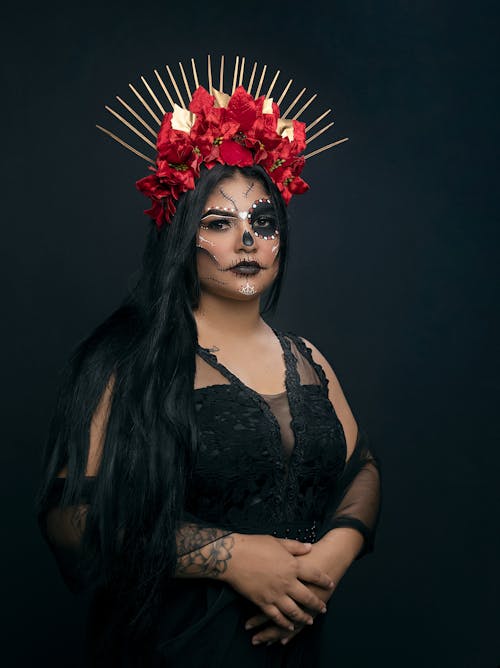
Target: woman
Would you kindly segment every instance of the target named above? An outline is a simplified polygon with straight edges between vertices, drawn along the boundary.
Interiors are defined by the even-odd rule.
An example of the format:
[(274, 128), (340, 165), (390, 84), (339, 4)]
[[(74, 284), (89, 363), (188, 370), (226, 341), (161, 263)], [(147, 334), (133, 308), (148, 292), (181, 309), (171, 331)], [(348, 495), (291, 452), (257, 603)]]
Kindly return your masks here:
[[(165, 115), (158, 137), (156, 171), (137, 185), (151, 197), (153, 219), (139, 282), (120, 308), (79, 346), (66, 370), (49, 436), (39, 501), (39, 522), (69, 588), (93, 592), (88, 622), (87, 663), (94, 666), (222, 666), (229, 660), (240, 667), (320, 665), (319, 642), (329, 597), (352, 561), (372, 549), (379, 508), (379, 469), (330, 365), (313, 345), (298, 336), (273, 330), (261, 317), (261, 297), (267, 295), (266, 308), (275, 308), (284, 274), (288, 240), (285, 204), (291, 193), (306, 189), (298, 174), (303, 165), (296, 153), (305, 147), (298, 120), (279, 134), (278, 111), (239, 87), (223, 107), (200, 86), (189, 104), (191, 126), (179, 130), (181, 109)], [(266, 159), (280, 168), (266, 168)]]

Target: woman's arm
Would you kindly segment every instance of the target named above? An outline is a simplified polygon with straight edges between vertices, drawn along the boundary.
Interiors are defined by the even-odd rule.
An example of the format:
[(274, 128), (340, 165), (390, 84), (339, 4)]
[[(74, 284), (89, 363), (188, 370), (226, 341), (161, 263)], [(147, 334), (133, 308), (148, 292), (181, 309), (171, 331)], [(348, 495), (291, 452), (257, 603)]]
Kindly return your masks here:
[[(329, 398), (342, 425), (346, 439), (347, 451), (344, 471), (328, 503), (327, 515), (322, 529), (323, 535), (320, 540), (313, 545), (310, 553), (297, 558), (301, 561), (309, 561), (328, 574), (337, 586), (352, 562), (373, 549), (373, 542), (380, 509), (380, 479), (379, 464), (370, 450), (366, 433), (359, 429), (336, 375), (325, 357), (310, 342), (303, 340), (311, 350), (314, 361), (322, 366), (328, 381)], [(292, 638), (304, 627), (300, 624), (293, 632), (287, 632), (272, 623), (255, 634), (251, 641), (255, 643), (269, 643), (279, 640), (286, 642)], [(246, 629), (253, 629), (270, 620), (260, 614), (247, 620)], [(308, 585), (309, 588), (327, 603), (333, 592), (320, 591), (313, 585)]]
[[(381, 492), (379, 463), (370, 448), (367, 433), (359, 429), (337, 377), (328, 361), (313, 344), (304, 339), (306, 346), (310, 348), (313, 360), (323, 368), (328, 382), (328, 395), (344, 431), (347, 448), (346, 459), (344, 470), (328, 503), (327, 514), (322, 530), (324, 535), (318, 543), (327, 543), (332, 551), (335, 545), (336, 559), (348, 562), (359, 558), (373, 549), (374, 536), (379, 517)], [(339, 551), (345, 555), (344, 559), (340, 558)]]

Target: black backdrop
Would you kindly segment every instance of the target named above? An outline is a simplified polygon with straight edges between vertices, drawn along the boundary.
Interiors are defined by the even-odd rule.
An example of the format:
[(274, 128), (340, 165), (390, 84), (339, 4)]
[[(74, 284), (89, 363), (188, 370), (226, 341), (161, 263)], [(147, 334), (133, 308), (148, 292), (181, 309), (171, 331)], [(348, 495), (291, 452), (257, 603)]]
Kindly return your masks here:
[(33, 496), (59, 371), (73, 346), (117, 305), (137, 271), (148, 220), (141, 213), (146, 203), (133, 185), (146, 172), (143, 163), (97, 132), (93, 124), (107, 119), (103, 106), (155, 67), (224, 52), (232, 63), (236, 53), (282, 69), (281, 88), (289, 77), (320, 93), (321, 105), (335, 108), (336, 137), (348, 135), (351, 141), (310, 162), (303, 173), (312, 190), (291, 203), (294, 252), (276, 325), (310, 338), (332, 362), (357, 419), (366, 429), (384, 464), (384, 506), (375, 554), (354, 565), (334, 597), (336, 624), (328, 645), (333, 664), (339, 668), (421, 666), (488, 668), (500, 662), (498, 594), (498, 430), (494, 398), (497, 381), (494, 369), (495, 198), (498, 133), (493, 124), (498, 90), (496, 2), (360, 1), (315, 3), (187, 3), (27, 5), (2, 9), (2, 141), (5, 160), (2, 237), (3, 394), (2, 488), (5, 514), (2, 555), (3, 666), (72, 666), (81, 641), (84, 605), (66, 591), (34, 523)]

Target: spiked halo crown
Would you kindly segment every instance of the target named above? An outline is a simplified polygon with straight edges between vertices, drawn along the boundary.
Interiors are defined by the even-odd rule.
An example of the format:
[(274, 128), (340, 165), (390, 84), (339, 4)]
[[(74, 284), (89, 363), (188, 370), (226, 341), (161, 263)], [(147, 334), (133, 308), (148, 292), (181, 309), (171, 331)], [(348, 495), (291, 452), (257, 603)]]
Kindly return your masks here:
[[(253, 64), (247, 86), (244, 86), (245, 58), (237, 55), (232, 76), (231, 94), (224, 93), (224, 56), (220, 56), (219, 87), (214, 86), (210, 54), (207, 60), (207, 89), (200, 85), (195, 60), (191, 59), (194, 87), (192, 92), (184, 66), (178, 63), (187, 98), (187, 105), (168, 64), (166, 70), (179, 104), (175, 102), (158, 70), (154, 70), (158, 85), (173, 111), (166, 111), (158, 96), (145, 78), (140, 77), (148, 95), (143, 95), (130, 83), (129, 88), (148, 115), (146, 120), (121, 97), (115, 96), (118, 102), (134, 120), (135, 124), (109, 106), (104, 108), (156, 153), (155, 158), (143, 153), (109, 130), (99, 125), (97, 127), (124, 147), (149, 163), (151, 174), (137, 181), (137, 188), (151, 199), (152, 207), (145, 212), (154, 219), (158, 228), (171, 221), (179, 195), (194, 188), (202, 164), (209, 168), (219, 163), (242, 167), (259, 164), (265, 169), (287, 203), (293, 195), (305, 192), (310, 186), (299, 176), (306, 160), (348, 140), (344, 137), (304, 154), (305, 148), (333, 126), (333, 122), (329, 122), (313, 134), (308, 135), (332, 110), (328, 109), (306, 125), (298, 119), (317, 98), (315, 93), (294, 112), (307, 90), (303, 87), (281, 115), (280, 108), (294, 81), (289, 80), (276, 103), (271, 96), (280, 73), (279, 69), (274, 75), (265, 93), (261, 95), (267, 71), (265, 64), (257, 77), (258, 63)], [(150, 117), (159, 130), (150, 126)]]

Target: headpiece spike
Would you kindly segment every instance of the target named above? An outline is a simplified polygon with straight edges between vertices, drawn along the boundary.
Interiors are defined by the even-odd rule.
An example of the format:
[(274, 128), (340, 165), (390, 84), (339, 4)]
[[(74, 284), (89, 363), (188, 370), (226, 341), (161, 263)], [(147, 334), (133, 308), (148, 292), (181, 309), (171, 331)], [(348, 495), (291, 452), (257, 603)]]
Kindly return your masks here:
[(306, 88), (303, 88), (287, 109), (283, 114), (283, 117), (288, 117), (288, 115), (295, 106), (302, 96), (306, 90)]
[(236, 57), (234, 70), (233, 75), (233, 81), (232, 83), (231, 94), (233, 94), (235, 90), (236, 86), (238, 73), (239, 65), (239, 56), (237, 55)]
[(251, 74), (250, 80), (247, 89), (247, 93), (250, 95), (257, 67), (257, 62), (254, 62), (253, 68)]
[(154, 165), (155, 161), (140, 152), (122, 140), (111, 132), (100, 125), (95, 125), (98, 129), (109, 136), (113, 139), (118, 143), (133, 153), (142, 158), (146, 161)]
[(169, 66), (167, 65), (166, 64), (166, 68), (170, 78), (175, 91), (179, 99), (181, 107), (185, 110), (186, 106), (180, 92), (179, 88)]
[(238, 83), (238, 86), (241, 86), (243, 81), (244, 72), (245, 64), (245, 57), (242, 57), (241, 62), (241, 66)]
[(219, 91), (223, 91), (224, 89), (224, 55), (221, 55), (220, 69), (219, 86)]
[(280, 69), (279, 71), (278, 69), (271, 83), (265, 96), (266, 99), (270, 98), (271, 94), (272, 91), (275, 85), (280, 73)]
[(154, 72), (157, 78), (157, 79), (161, 86), (173, 110), (174, 108), (174, 102), (169, 92), (158, 71), (155, 68)]
[(196, 67), (194, 58), (191, 58), (192, 69), (193, 71), (193, 76), (195, 84), (195, 88), (196, 90), (199, 86), (199, 82)]
[(120, 97), (116, 95), (116, 98), (125, 108), (132, 115), (142, 124), (144, 128), (148, 130), (152, 136), (156, 139), (157, 134), (142, 118), (137, 112)]
[(262, 72), (256, 92), (255, 97), (256, 100), (259, 97), (261, 89), (264, 79), (267, 68), (267, 65), (264, 65)]
[(192, 95), (188, 82), (184, 68), (181, 62), (179, 62), (179, 66), (183, 80), (186, 90), (188, 96), (188, 100), (191, 101), (192, 97)]
[(133, 85), (129, 83), (129, 87), (150, 114), (155, 121), (156, 121), (159, 126), (161, 125), (161, 122), (157, 115), (153, 112), (151, 108), (136, 89)]
[(124, 118), (110, 107), (106, 105), (104, 108), (114, 116), (153, 149), (156, 150), (156, 144), (154, 143), (132, 125)]
[(308, 159), (325, 151), (333, 147), (346, 141), (350, 138), (344, 138), (331, 143), (308, 154), (304, 156), (304, 159)]
[(331, 122), (325, 126), (311, 137), (307, 139), (306, 144), (308, 145), (314, 140), (334, 125), (334, 122)]
[(301, 108), (293, 118), (293, 120), (298, 120), (298, 119), (301, 115), (316, 98), (318, 94), (314, 94)]
[(283, 92), (279, 98), (277, 102), (278, 107), (280, 106), (288, 91), (293, 81), (293, 79), (290, 79)]
[(305, 131), (306, 133), (311, 129), (314, 127), (322, 120), (331, 112), (331, 109), (327, 109), (324, 113), (317, 118), (310, 124), (306, 127)]
[(157, 97), (149, 85), (144, 76), (141, 76), (141, 79), (146, 88), (154, 101), (162, 114), (164, 115), (166, 113), (163, 107), (160, 103)]
[(211, 58), (209, 53), (207, 59), (208, 80), (208, 89), (211, 96), (213, 93), (212, 77)]

